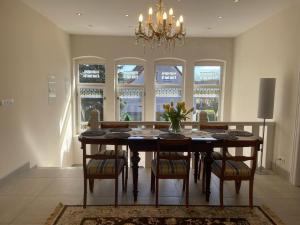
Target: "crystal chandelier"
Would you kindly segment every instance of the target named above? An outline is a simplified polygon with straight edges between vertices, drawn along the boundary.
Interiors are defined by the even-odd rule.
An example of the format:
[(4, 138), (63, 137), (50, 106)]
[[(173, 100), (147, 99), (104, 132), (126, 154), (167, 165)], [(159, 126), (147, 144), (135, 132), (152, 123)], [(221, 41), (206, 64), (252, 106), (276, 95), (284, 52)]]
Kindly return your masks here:
[(181, 14), (179, 18), (175, 23), (175, 18), (174, 13), (172, 8), (169, 9), (169, 16), (166, 12), (163, 5), (162, 0), (160, 0), (156, 6), (155, 18), (153, 18), (153, 11), (152, 7), (149, 8), (147, 21), (143, 24), (143, 15), (140, 13), (138, 21), (138, 26), (135, 31), (135, 33), (137, 44), (141, 39), (144, 46), (148, 42), (152, 48), (155, 46), (159, 47), (163, 45), (167, 48), (174, 47), (176, 42), (182, 45), (184, 44), (185, 37), (186, 33), (183, 27), (183, 17)]

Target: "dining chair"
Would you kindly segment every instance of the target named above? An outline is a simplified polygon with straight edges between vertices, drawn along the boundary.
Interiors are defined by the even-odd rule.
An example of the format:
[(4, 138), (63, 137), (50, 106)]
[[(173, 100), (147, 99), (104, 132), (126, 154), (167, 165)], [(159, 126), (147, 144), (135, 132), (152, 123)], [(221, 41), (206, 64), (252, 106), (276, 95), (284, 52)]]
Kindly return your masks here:
[[(185, 190), (186, 198), (186, 208), (189, 204), (189, 175), (190, 167), (191, 145), (191, 138), (175, 139), (163, 139), (159, 138), (157, 142), (157, 153), (156, 158), (153, 159), (151, 165), (151, 191), (156, 193), (155, 203), (158, 208), (159, 183), (159, 179), (183, 179), (183, 190)], [(177, 152), (185, 152), (186, 154), (179, 155), (175, 154), (170, 155), (160, 154), (162, 152), (170, 152), (168, 151)]]
[[(238, 193), (240, 189), (240, 185), (242, 181), (247, 180), (249, 181), (249, 204), (252, 209), (253, 205), (253, 189), (255, 169), (256, 169), (257, 151), (252, 149), (251, 156), (236, 156), (228, 155), (228, 148), (223, 148), (221, 159), (214, 160), (212, 164), (212, 173), (216, 175), (220, 180), (219, 192), (220, 196), (220, 206), (224, 208), (223, 197), (223, 189), (224, 181), (228, 181), (232, 180), (235, 181), (236, 192)], [(245, 161), (250, 161), (250, 166), (246, 165)]]
[(85, 146), (83, 149), (83, 159), (84, 181), (84, 194), (83, 207), (86, 208), (87, 198), (87, 180), (89, 183), (89, 189), (91, 193), (93, 193), (94, 187), (94, 179), (115, 179), (115, 207), (119, 206), (118, 205), (118, 177), (122, 172), (122, 187), (123, 191), (126, 191), (127, 182), (124, 180), (125, 164), (124, 158), (120, 158), (118, 152), (118, 145), (115, 139), (111, 143), (107, 143), (115, 146), (113, 152), (115, 153), (110, 155), (96, 154), (87, 154)]
[[(200, 127), (199, 125), (200, 130), (211, 132), (220, 132), (228, 130), (228, 125), (224, 125), (214, 124), (215, 125), (207, 124), (208, 123), (202, 124), (200, 122)], [(206, 191), (205, 190), (205, 180), (206, 176), (204, 158), (205, 160), (205, 153), (201, 153), (199, 162), (197, 178), (200, 180), (201, 169), (202, 171), (202, 192)], [(215, 159), (221, 159), (222, 157), (222, 150), (221, 148), (221, 152), (215, 152), (215, 150), (212, 154), (212, 158)], [(203, 168), (202, 170), (202, 166), (203, 164)], [(227, 154), (229, 154), (228, 151)]]
[[(122, 150), (122, 145), (118, 146), (120, 148), (118, 151), (118, 155), (119, 157), (124, 159), (125, 163), (124, 165), (125, 169), (125, 176), (126, 176), (125, 180), (126, 184), (125, 187), (127, 187), (128, 173), (128, 162), (129, 148), (127, 144), (126, 147), (126, 151)], [(101, 124), (101, 128), (104, 129), (130, 128), (128, 123), (118, 123), (102, 122)], [(105, 144), (105, 149), (102, 149), (103, 145), (99, 145), (99, 154), (106, 155), (113, 155), (114, 153), (114, 151), (110, 150), (107, 149)]]

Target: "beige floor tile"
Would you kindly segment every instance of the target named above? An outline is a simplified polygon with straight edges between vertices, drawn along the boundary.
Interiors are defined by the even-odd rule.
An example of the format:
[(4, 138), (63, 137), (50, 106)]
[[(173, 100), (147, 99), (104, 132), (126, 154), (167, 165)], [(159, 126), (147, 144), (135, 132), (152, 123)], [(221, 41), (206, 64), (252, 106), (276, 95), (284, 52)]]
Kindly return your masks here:
[(0, 196), (5, 196), (9, 195), (16, 196), (36, 196), (43, 190), (51, 183), (52, 183), (52, 179), (44, 178), (37, 178), (39, 179), (33, 178), (17, 178), (9, 180), (6, 184), (5, 184), (0, 187)]
[(27, 197), (20, 197), (4, 196), (0, 196), (0, 203), (1, 201), (0, 208), (0, 224), (3, 223), (11, 223), (15, 217), (16, 218), (22, 211), (22, 210), (26, 208), (33, 200), (33, 198)]

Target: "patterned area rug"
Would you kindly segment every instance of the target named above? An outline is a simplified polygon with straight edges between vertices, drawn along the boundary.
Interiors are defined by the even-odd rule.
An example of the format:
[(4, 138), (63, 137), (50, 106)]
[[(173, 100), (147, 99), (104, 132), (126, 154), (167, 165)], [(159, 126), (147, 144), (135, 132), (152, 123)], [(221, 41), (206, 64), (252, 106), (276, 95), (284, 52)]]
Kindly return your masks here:
[(265, 207), (259, 207), (257, 206), (252, 209), (242, 206), (228, 206), (222, 209), (217, 206), (190, 206), (188, 209), (183, 206), (161, 206), (157, 208), (148, 205), (122, 206), (115, 208), (112, 206), (89, 206), (85, 209), (80, 206), (71, 206), (59, 204), (52, 215), (50, 216), (45, 225), (117, 225), (183, 225), (187, 224), (194, 225), (283, 225), (280, 219), (275, 216), (270, 210)]

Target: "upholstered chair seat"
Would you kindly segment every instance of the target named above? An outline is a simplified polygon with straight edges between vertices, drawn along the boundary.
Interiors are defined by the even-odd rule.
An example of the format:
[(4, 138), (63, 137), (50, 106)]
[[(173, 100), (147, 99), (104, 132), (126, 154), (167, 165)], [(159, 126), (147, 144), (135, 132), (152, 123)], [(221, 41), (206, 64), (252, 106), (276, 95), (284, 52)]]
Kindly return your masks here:
[[(96, 160), (98, 159), (93, 159), (89, 161), (87, 165), (87, 172), (88, 176), (95, 176), (104, 175), (111, 176), (115, 175), (115, 159), (104, 159)], [(118, 175), (122, 170), (124, 165), (124, 161), (123, 159), (119, 159), (117, 160), (118, 170)]]
[[(186, 160), (174, 160), (163, 159), (159, 160), (159, 172), (161, 176), (173, 176), (171, 175), (178, 176), (183, 176), (187, 174), (187, 165)], [(152, 162), (152, 170), (155, 175), (156, 175), (156, 171), (157, 161), (155, 158)]]
[[(251, 176), (251, 168), (248, 167), (245, 163), (240, 161), (237, 161), (227, 160), (225, 166), (224, 176), (229, 177), (247, 177)], [(222, 160), (215, 160), (212, 164), (212, 172), (216, 174), (217, 176), (221, 176), (222, 164)]]

